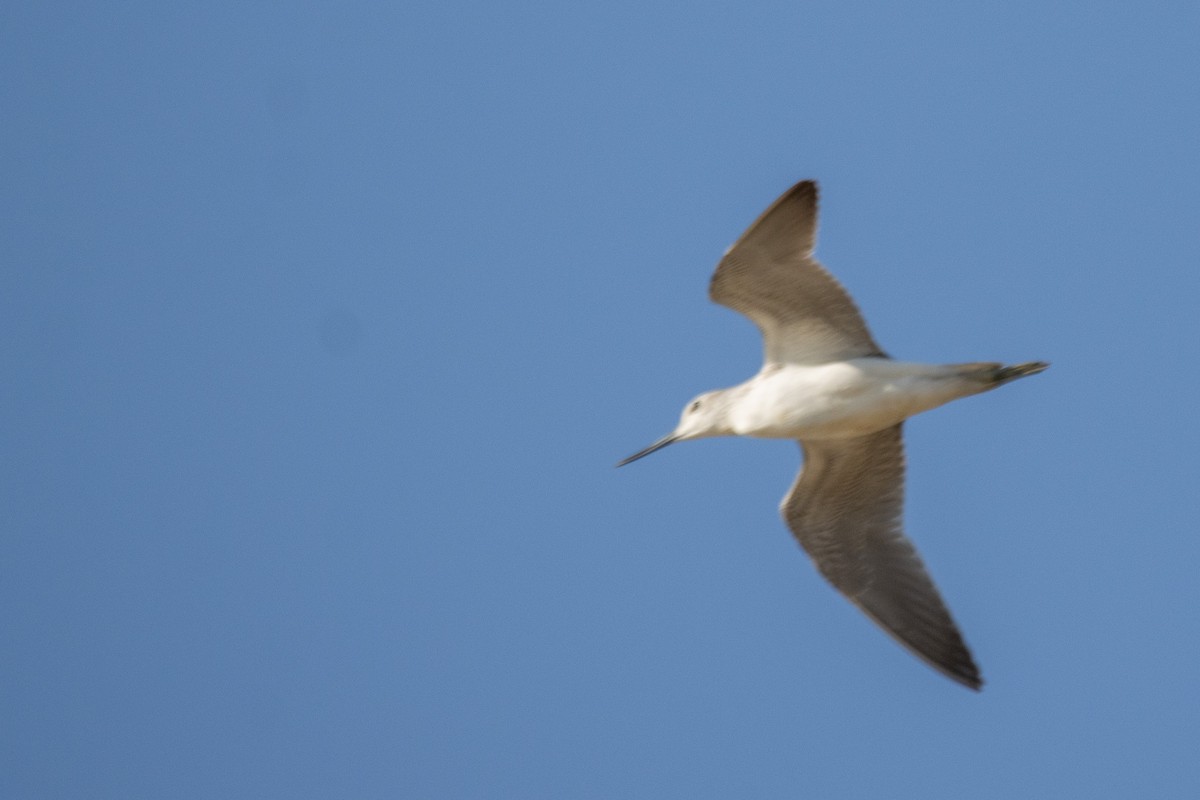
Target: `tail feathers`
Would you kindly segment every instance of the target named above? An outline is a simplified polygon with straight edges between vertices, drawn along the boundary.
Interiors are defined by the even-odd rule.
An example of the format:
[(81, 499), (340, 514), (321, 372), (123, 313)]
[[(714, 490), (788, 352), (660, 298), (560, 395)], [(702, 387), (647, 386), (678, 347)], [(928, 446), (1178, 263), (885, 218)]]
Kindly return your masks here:
[(1014, 380), (1041, 372), (1048, 368), (1048, 363), (1038, 361), (1009, 366), (996, 362), (983, 362), (956, 364), (951, 367), (956, 374), (972, 382), (977, 382), (981, 384), (977, 391), (985, 391), (996, 388)]
[(1002, 366), (993, 371), (992, 378), (998, 386), (999, 385), (1024, 377), (1040, 373), (1050, 366), (1048, 362), (1035, 361), (1012, 366)]

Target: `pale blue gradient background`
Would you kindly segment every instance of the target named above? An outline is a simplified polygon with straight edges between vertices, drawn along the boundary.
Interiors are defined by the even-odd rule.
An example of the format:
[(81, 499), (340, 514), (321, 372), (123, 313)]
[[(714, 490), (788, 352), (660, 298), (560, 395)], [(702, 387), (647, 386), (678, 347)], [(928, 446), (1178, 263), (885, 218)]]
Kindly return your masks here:
[[(6, 4), (0, 15), (0, 645), (0, 796), (7, 798), (1106, 798), (1195, 796), (1200, 790), (1200, 497), (1197, 466), (1200, 327), (1200, 11), (1194, 3), (453, 3), (413, 0), (399, 4)], [(821, 257), (855, 294), (882, 345), (899, 357), (932, 361), (1049, 359), (1050, 372), (911, 422), (908, 523), (989, 680), (979, 696), (950, 683), (907, 655), (820, 580), (775, 513), (800, 459), (791, 443), (720, 440), (680, 445), (618, 472), (612, 464), (670, 429), (690, 395), (747, 378), (759, 366), (753, 326), (706, 300), (707, 277), (722, 251), (778, 193), (805, 176), (823, 181)]]

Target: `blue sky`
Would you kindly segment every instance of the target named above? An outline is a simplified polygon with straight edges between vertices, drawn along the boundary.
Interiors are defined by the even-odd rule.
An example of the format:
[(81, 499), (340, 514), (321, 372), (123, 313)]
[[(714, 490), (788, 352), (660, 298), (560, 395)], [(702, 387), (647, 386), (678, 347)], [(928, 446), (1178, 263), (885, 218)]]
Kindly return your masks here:
[[(1195, 4), (933, 3), (408, 3), (8, 5), (0, 15), (0, 203), (0, 536), (0, 796), (45, 798), (1184, 797), (1200, 791), (1197, 443), (1200, 135)], [(612, 464), (670, 429), (689, 396), (751, 376), (761, 357), (754, 327), (706, 299), (707, 278), (724, 248), (783, 189), (807, 176), (823, 182), (819, 257), (846, 283), (888, 352), (914, 361), (1051, 360), (1050, 372), (911, 421), (906, 521), (989, 682), (978, 696), (949, 682), (900, 650), (819, 578), (776, 514), (800, 460), (792, 443), (716, 440), (679, 445), (618, 472)]]

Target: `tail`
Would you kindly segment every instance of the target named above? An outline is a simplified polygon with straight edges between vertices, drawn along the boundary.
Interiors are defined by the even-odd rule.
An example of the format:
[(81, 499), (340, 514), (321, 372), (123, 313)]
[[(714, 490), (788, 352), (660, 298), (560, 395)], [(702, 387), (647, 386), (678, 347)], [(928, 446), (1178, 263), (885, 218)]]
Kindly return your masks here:
[(996, 386), (1024, 377), (1040, 373), (1050, 366), (1048, 362), (1035, 361), (1012, 366), (1000, 366), (993, 371), (992, 378)]
[(1017, 379), (1042, 372), (1049, 367), (1048, 363), (1038, 361), (1009, 366), (994, 362), (982, 362), (963, 364), (956, 364), (951, 367), (956, 374), (972, 382), (977, 382), (982, 385), (975, 390), (981, 392), (996, 388)]

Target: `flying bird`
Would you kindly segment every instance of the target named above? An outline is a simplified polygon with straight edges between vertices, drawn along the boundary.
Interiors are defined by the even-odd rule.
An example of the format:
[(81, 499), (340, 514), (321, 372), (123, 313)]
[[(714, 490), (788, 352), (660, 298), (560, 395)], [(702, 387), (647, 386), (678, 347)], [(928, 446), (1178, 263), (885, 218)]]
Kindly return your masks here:
[(701, 394), (686, 405), (675, 431), (617, 464), (622, 466), (678, 441), (718, 436), (744, 436), (799, 440), (804, 465), (780, 506), (783, 519), (822, 575), (881, 628), (939, 672), (971, 689), (980, 690), (983, 678), (958, 628), (902, 526), (905, 462), (902, 437), (903, 420), (959, 398), (981, 393), (1047, 369), (1045, 361), (1009, 365), (993, 362), (935, 365), (894, 360), (876, 344), (858, 308), (840, 283), (813, 257), (818, 217), (818, 183), (808, 180), (796, 184), (772, 204), (725, 253), (710, 282), (710, 299), (750, 318), (764, 339), (764, 363), (757, 375), (740, 385)]

